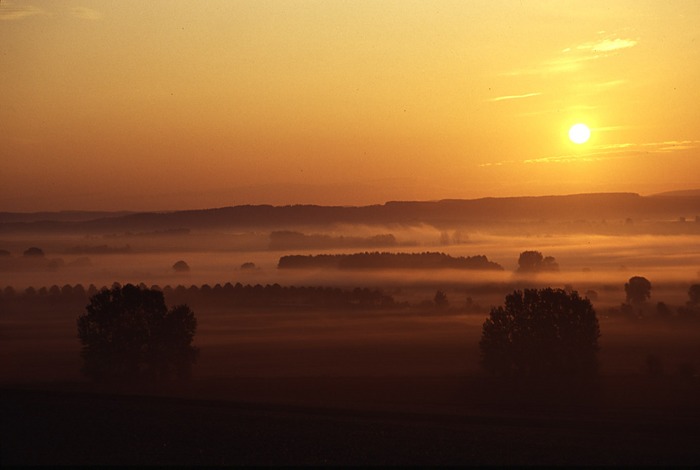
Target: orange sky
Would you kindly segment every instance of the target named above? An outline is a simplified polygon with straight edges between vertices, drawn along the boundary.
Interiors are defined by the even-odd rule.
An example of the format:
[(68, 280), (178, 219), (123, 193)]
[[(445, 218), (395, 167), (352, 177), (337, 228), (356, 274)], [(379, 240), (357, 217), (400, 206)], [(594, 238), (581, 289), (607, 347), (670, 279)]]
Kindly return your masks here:
[[(0, 1), (0, 210), (120, 209), (151, 210), (213, 207), (249, 203), (371, 204), (394, 200), (556, 194), (604, 191), (654, 192), (700, 187), (700, 1), (684, 1), (334, 1), (186, 1), (174, 0), (64, 1)], [(567, 130), (579, 121), (592, 128), (591, 140), (579, 146), (568, 141)]]

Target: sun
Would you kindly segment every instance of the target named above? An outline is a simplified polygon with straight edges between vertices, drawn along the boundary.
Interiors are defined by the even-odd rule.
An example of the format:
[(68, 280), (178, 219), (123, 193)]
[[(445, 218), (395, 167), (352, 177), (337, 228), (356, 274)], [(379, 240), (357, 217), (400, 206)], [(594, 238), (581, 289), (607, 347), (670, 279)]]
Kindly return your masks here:
[(590, 137), (591, 133), (590, 129), (584, 123), (579, 123), (572, 126), (569, 130), (568, 134), (571, 141), (576, 144), (582, 144), (588, 141)]

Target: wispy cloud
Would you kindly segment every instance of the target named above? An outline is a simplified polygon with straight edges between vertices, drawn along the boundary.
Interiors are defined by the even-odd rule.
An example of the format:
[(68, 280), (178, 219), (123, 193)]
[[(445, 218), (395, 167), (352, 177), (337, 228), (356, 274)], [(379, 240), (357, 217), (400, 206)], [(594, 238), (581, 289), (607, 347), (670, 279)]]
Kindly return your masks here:
[(488, 100), (488, 101), (493, 102), (495, 102), (507, 100), (520, 99), (532, 97), (541, 95), (543, 93), (539, 92), (531, 92), (533, 93), (529, 93), (517, 95), (507, 95), (493, 98)]
[(598, 41), (584, 43), (576, 46), (576, 50), (589, 50), (595, 52), (611, 52), (636, 46), (638, 41), (631, 39), (615, 38), (613, 39), (605, 39)]
[[(56, 13), (36, 6), (25, 3), (16, 4), (15, 2), (11, 2), (0, 0), (0, 21), (15, 21), (37, 16), (52, 15)], [(57, 13), (64, 15), (66, 14), (80, 19), (93, 21), (102, 19), (103, 15), (100, 11), (86, 7), (72, 7), (72, 8), (61, 11)]]
[(99, 20), (103, 17), (102, 13), (96, 10), (90, 8), (84, 7), (75, 7), (71, 9), (71, 13), (74, 17), (87, 20)]
[(700, 140), (674, 140), (670, 141), (664, 141), (658, 142), (637, 144), (635, 143), (624, 143), (603, 145), (595, 147), (598, 149), (607, 150), (630, 149), (644, 151), (648, 153), (665, 153), (682, 150), (686, 150), (700, 147)]
[(614, 159), (627, 158), (640, 155), (661, 154), (666, 154), (678, 151), (700, 148), (700, 140), (673, 140), (666, 141), (643, 143), (619, 143), (594, 146), (590, 151), (583, 153), (580, 152), (521, 160), (508, 160), (479, 164), (478, 167), (493, 167), (514, 164), (531, 164), (566, 163), (601, 161)]
[(675, 151), (686, 150), (700, 147), (700, 140), (686, 140), (682, 141), (667, 141), (644, 143), (620, 143), (595, 146), (591, 151), (584, 154), (568, 154), (556, 156), (524, 160), (523, 163), (559, 163), (589, 161), (598, 161), (619, 158), (623, 158), (641, 154), (669, 153)]
[(503, 165), (519, 163), (519, 161), (515, 160), (504, 160), (506, 161), (492, 162), (488, 162), (477, 165), (480, 167), (492, 167), (503, 166)]
[[(637, 45), (638, 41), (634, 39), (611, 36), (608, 37), (571, 46), (562, 50), (558, 56), (538, 64), (532, 67), (519, 69), (508, 72), (504, 74), (513, 76), (545, 74), (556, 74), (572, 72), (580, 70), (586, 63), (615, 54), (622, 50), (631, 48)], [(608, 82), (609, 86), (620, 85), (618, 81)]]
[(549, 163), (560, 163), (583, 162), (587, 162), (604, 160), (605, 159), (593, 153), (589, 153), (581, 155), (575, 154), (570, 154), (548, 157), (543, 157), (532, 159), (523, 160), (522, 163), (526, 164)]
[(16, 5), (12, 2), (2, 2), (0, 5), (0, 20), (7, 21), (19, 20), (38, 15), (45, 15), (50, 14), (45, 10), (35, 6), (24, 4), (20, 5)]
[(602, 90), (611, 88), (623, 85), (628, 82), (626, 81), (628, 80), (619, 79), (618, 80), (614, 80), (603, 82), (590, 84), (590, 86), (597, 88), (598, 90)]

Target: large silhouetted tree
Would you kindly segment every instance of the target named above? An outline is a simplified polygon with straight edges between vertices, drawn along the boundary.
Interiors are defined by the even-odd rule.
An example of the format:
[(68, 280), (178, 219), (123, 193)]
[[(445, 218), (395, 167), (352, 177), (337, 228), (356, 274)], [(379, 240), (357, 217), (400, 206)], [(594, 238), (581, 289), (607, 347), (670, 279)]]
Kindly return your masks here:
[(643, 277), (637, 276), (633, 276), (624, 286), (627, 301), (631, 304), (641, 304), (650, 298), (652, 287), (650, 281)]
[(122, 287), (117, 284), (110, 289), (105, 288), (91, 297), (85, 313), (77, 319), (78, 335), (82, 345), (81, 355), (84, 360), (83, 374), (96, 381), (130, 381), (148, 379), (164, 379), (176, 374), (179, 378), (186, 378), (199, 351), (191, 345), (197, 324), (194, 314), (187, 305), (179, 305), (168, 311), (162, 292), (128, 284)]
[(600, 332), (596, 314), (589, 300), (580, 297), (576, 291), (568, 293), (564, 290), (547, 288), (538, 290), (530, 289), (515, 292), (506, 296), (505, 305), (492, 309), (489, 317), (483, 324), (480, 346), (483, 369), (493, 374), (503, 376), (523, 376), (527, 377), (588, 375), (597, 372), (598, 339)]

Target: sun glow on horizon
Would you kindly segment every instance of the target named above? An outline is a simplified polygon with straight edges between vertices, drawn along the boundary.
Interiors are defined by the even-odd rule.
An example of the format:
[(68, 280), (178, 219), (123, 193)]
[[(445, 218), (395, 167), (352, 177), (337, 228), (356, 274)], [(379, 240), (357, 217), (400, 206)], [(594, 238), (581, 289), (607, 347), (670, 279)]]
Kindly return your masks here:
[(574, 143), (579, 145), (583, 144), (589, 140), (591, 132), (589, 128), (586, 124), (581, 123), (577, 123), (570, 128), (568, 133), (570, 140)]
[[(696, 40), (700, 1), (656, 2), (585, 0), (566, 2), (523, 2), (387, 1), (324, 2), (289, 0), (123, 1), (0, 0), (0, 83), (4, 84), (0, 101), (0, 211), (95, 210), (174, 210), (247, 204), (370, 205), (399, 200), (433, 200), (603, 191), (653, 193), (696, 187), (700, 152), (699, 78), (700, 46)], [(635, 159), (635, 171), (618, 178), (627, 158)]]

